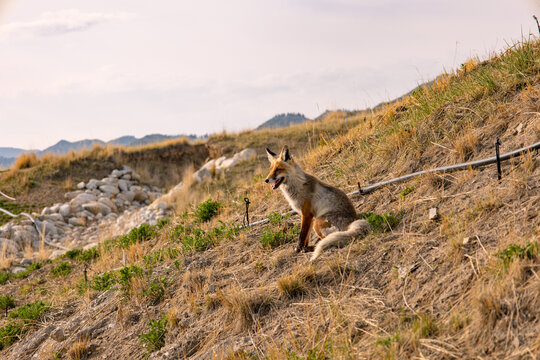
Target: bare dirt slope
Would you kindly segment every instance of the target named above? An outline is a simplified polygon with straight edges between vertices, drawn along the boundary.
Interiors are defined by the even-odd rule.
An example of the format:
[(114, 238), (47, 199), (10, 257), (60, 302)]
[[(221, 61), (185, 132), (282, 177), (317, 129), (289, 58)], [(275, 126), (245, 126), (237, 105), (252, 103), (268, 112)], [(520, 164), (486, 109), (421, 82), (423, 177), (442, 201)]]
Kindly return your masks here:
[(36, 210), (65, 200), (63, 194), (67, 191), (75, 189), (78, 182), (83, 181), (87, 182), (91, 178), (100, 179), (108, 175), (114, 169), (121, 169), (123, 165), (130, 166), (143, 177), (143, 182), (163, 188), (171, 187), (179, 183), (185, 170), (190, 166), (198, 167), (208, 158), (209, 152), (206, 144), (189, 144), (184, 140), (174, 141), (127, 149), (116, 147), (97, 147), (90, 151), (83, 151), (62, 156), (47, 156), (29, 168), (5, 172), (0, 175), (0, 190), (17, 198), (18, 206), (28, 206)]
[[(537, 153), (530, 153), (503, 164), (503, 180), (497, 181), (495, 166), (419, 178), (352, 199), (360, 214), (370, 212), (373, 232), (341, 249), (330, 249), (311, 265), (308, 254), (294, 253), (298, 219), (272, 215), (272, 224), (240, 230), (233, 226), (242, 222), (244, 195), (250, 196), (252, 219), (258, 219), (289, 208), (279, 192), (273, 192), (262, 181), (268, 163), (264, 156), (205, 184), (192, 186), (189, 191), (220, 202), (186, 207), (187, 211), (153, 228), (143, 226), (127, 236), (104, 243), (93, 253), (85, 252), (45, 264), (19, 278), (12, 277), (2, 282), (1, 292), (14, 298), (18, 307), (0, 321), (1, 357), (7, 359), (44, 358), (217, 359), (398, 359), (411, 358), (444, 359), (535, 359), (540, 357), (540, 162)], [(502, 152), (540, 141), (540, 43), (531, 42), (513, 47), (487, 63), (469, 62), (455, 74), (440, 78), (430, 89), (419, 89), (401, 101), (365, 118), (359, 114), (353, 127), (311, 144), (299, 159), (310, 172), (347, 191), (355, 190), (357, 181), (365, 184), (422, 169), (493, 156), (495, 138), (501, 138)], [(441, 217), (432, 221), (427, 216), (430, 208), (438, 207)], [(331, 124), (344, 120), (337, 115), (326, 120)], [(231, 143), (224, 135), (211, 141)], [(26, 303), (34, 312), (20, 310)], [(219, 216), (211, 216), (220, 207)]]

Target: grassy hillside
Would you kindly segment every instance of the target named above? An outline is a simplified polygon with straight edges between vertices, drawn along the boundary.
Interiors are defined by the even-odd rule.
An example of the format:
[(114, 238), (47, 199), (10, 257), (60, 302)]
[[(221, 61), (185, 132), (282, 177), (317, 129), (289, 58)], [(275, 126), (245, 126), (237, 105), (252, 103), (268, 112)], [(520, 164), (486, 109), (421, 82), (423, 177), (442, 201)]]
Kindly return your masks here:
[[(280, 129), (216, 135), (207, 140), (211, 156), (231, 153), (248, 146), (256, 148), (261, 156), (203, 184), (186, 187), (177, 197), (178, 216), (152, 227), (142, 225), (128, 235), (111, 240), (92, 250), (71, 252), (61, 259), (34, 266), (20, 275), (0, 275), (0, 308), (15, 306), (0, 322), (0, 354), (3, 358), (149, 358), (308, 359), (503, 358), (534, 359), (540, 357), (540, 216), (540, 165), (537, 154), (528, 154), (503, 164), (503, 180), (497, 181), (495, 166), (418, 178), (352, 199), (359, 213), (371, 213), (372, 233), (340, 249), (329, 249), (312, 265), (307, 254), (295, 254), (294, 248), (298, 230), (298, 218), (277, 215), (289, 208), (281, 194), (262, 182), (269, 165), (262, 150), (267, 146), (277, 151), (285, 143), (309, 172), (347, 191), (355, 190), (358, 182), (366, 184), (420, 170), (494, 155), (495, 139), (501, 139), (502, 153), (540, 140), (540, 41), (515, 45), (487, 62), (469, 61), (460, 69), (374, 113), (351, 116), (333, 112), (320, 121)], [(270, 216), (273, 221), (265, 226), (241, 229), (244, 196), (249, 196), (251, 221)], [(428, 211), (437, 206), (441, 214), (439, 220), (429, 220)]]

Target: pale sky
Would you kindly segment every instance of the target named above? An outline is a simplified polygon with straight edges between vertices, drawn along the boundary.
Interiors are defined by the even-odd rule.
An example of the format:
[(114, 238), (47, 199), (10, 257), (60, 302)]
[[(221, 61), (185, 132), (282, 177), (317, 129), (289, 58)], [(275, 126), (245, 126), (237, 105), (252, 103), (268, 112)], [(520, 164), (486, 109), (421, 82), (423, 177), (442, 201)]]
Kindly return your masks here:
[(312, 119), (327, 109), (362, 109), (399, 96), (444, 71), (454, 69), (472, 55), (482, 58), (538, 31), (532, 15), (540, 16), (540, 0), (244, 0), (153, 1), (143, 0), (50, 0), (44, 1), (0, 0), (0, 146), (43, 149), (62, 139), (73, 141), (89, 138), (108, 140), (124, 135), (208, 133), (254, 128), (277, 113), (301, 112)]

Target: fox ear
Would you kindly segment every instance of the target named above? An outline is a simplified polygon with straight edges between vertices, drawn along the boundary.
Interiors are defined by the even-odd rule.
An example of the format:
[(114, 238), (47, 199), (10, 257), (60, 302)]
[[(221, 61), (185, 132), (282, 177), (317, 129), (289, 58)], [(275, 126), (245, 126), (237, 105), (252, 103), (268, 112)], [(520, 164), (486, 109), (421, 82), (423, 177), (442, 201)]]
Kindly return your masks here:
[(273, 162), (276, 158), (277, 155), (274, 153), (268, 148), (266, 148), (267, 155), (270, 162)]
[(283, 148), (281, 153), (280, 156), (281, 159), (286, 162), (290, 160), (291, 160), (291, 158), (288, 147), (285, 145)]

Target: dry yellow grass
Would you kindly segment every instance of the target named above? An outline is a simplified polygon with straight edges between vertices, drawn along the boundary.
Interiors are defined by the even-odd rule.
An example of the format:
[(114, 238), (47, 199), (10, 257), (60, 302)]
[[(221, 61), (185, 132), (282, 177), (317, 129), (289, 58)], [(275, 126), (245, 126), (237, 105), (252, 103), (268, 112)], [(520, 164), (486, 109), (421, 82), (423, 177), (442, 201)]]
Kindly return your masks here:
[[(121, 318), (141, 320), (123, 321), (123, 328), (106, 329), (102, 340), (94, 342), (102, 356), (129, 356), (138, 346), (136, 335), (149, 330), (149, 322), (165, 313), (169, 324), (164, 351), (179, 357), (228, 357), (340, 359), (536, 358), (540, 353), (538, 254), (515, 251), (507, 261), (500, 254), (516, 245), (521, 247), (540, 241), (538, 221), (538, 169), (536, 156), (528, 154), (505, 164), (503, 179), (498, 182), (494, 166), (448, 174), (434, 174), (352, 198), (359, 212), (400, 214), (402, 221), (388, 232), (375, 232), (341, 249), (328, 249), (316, 264), (308, 266), (308, 254), (296, 254), (292, 243), (268, 251), (258, 242), (264, 232), (280, 230), (277, 225), (249, 228), (232, 241), (223, 241), (203, 251), (184, 252), (175, 260), (167, 256), (151, 269), (168, 280), (167, 300), (151, 308), (139, 300), (124, 303)], [(355, 190), (357, 180), (363, 184), (457, 161), (456, 154), (477, 159), (493, 155), (493, 143), (478, 140), (500, 137), (507, 150), (539, 139), (535, 123), (537, 106), (532, 96), (520, 94), (529, 82), (534, 89), (540, 89), (537, 60), (540, 44), (535, 42), (533, 56), (521, 53), (523, 62), (509, 63), (505, 55), (497, 59), (498, 64), (465, 65), (468, 71), (445, 77), (440, 84), (416, 90), (399, 105), (371, 114), (349, 115), (334, 113), (331, 120), (273, 131), (217, 135), (212, 141), (224, 154), (257, 140), (259, 147), (293, 140), (304, 130), (303, 148), (292, 154), (313, 174), (345, 190)], [(179, 223), (207, 232), (221, 221), (241, 224), (244, 196), (250, 196), (252, 221), (265, 217), (271, 212), (289, 210), (284, 198), (261, 181), (268, 163), (261, 151), (260, 157), (208, 182), (187, 187), (203, 200), (208, 197), (225, 202), (225, 208), (218, 218), (202, 225), (192, 218), (173, 219), (157, 237), (130, 249), (129, 259), (142, 268), (142, 256), (181, 245), (179, 239), (169, 240), (168, 235)], [(63, 284), (51, 282), (46, 275), (52, 264), (47, 264), (32, 278), (25, 280), (24, 295), (19, 284), (8, 283), (2, 290), (26, 299), (42, 299), (37, 281), (46, 278), (48, 292), (62, 293), (64, 285), (81, 277), (81, 262)], [(91, 277), (121, 265), (122, 250), (102, 248), (101, 259), (89, 264)], [(95, 323), (87, 302), (77, 307), (76, 314), (91, 324)], [(65, 291), (63, 301), (53, 298), (58, 307), (81, 300), (74, 291)], [(438, 206), (442, 219), (434, 221), (428, 219), (429, 207)], [(115, 309), (120, 292), (99, 305)], [(340, 131), (335, 124), (347, 125), (356, 115), (354, 126)], [(521, 122), (527, 124), (519, 135), (512, 131)], [(404, 186), (414, 186), (414, 190), (402, 198)], [(462, 151), (453, 144), (463, 136)], [(142, 281), (134, 286), (139, 294), (145, 285)], [(466, 139), (466, 134), (474, 131), (477, 138)], [(74, 316), (68, 315), (59, 321), (71, 321)], [(17, 348), (28, 345), (25, 337)], [(297, 216), (286, 220), (297, 224)], [(316, 130), (306, 135), (309, 126)]]
[(86, 336), (76, 340), (68, 351), (68, 355), (71, 360), (81, 360), (85, 358), (90, 348), (89, 347), (89, 341), (88, 336)]

